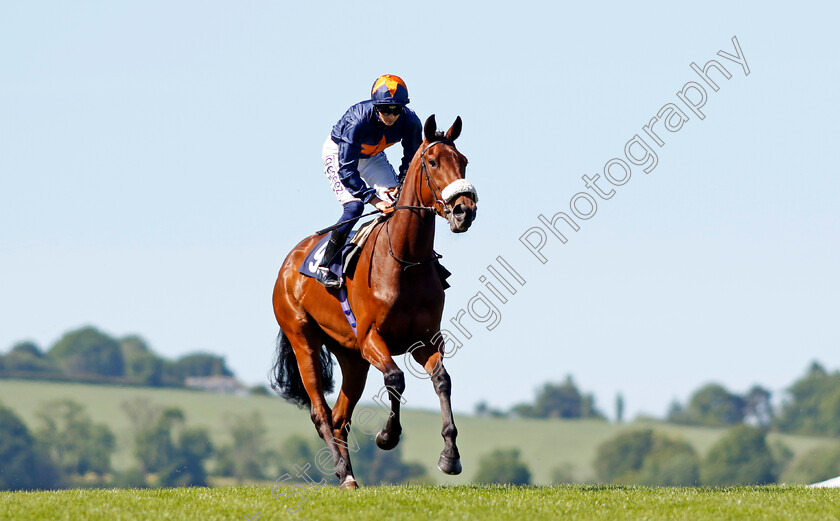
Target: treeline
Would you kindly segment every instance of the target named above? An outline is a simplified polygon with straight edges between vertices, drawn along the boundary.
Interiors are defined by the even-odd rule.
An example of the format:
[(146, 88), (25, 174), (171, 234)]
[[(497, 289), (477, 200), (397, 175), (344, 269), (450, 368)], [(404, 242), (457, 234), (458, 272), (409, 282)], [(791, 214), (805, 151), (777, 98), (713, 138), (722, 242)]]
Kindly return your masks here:
[(778, 410), (774, 407), (771, 392), (757, 384), (744, 394), (735, 393), (718, 384), (710, 383), (693, 393), (686, 404), (674, 403), (667, 414), (666, 421), (686, 425), (716, 426), (753, 425), (784, 433), (826, 436), (840, 436), (840, 371), (828, 372), (819, 362), (813, 362), (802, 377), (797, 380), (787, 389), (787, 393)]
[(227, 367), (224, 358), (206, 353), (193, 353), (171, 361), (155, 354), (140, 336), (132, 335), (117, 339), (110, 336), (93, 327), (84, 327), (67, 333), (46, 351), (31, 341), (23, 341), (16, 344), (4, 355), (0, 356), (0, 378), (29, 378), (96, 383), (109, 383), (150, 386), (183, 387), (186, 377), (233, 376), (233, 372)]
[[(321, 474), (316, 470), (323, 461), (317, 454), (324, 446), (320, 440), (295, 436), (289, 437), (277, 447), (269, 445), (267, 429), (259, 413), (229, 416), (226, 421), (225, 443), (213, 444), (208, 428), (188, 423), (186, 412), (176, 407), (164, 407), (139, 398), (121, 403), (132, 425), (132, 464), (127, 470), (115, 471), (110, 462), (116, 448), (116, 438), (107, 425), (93, 422), (82, 404), (69, 400), (52, 401), (41, 405), (31, 429), (10, 409), (0, 404), (0, 490), (24, 490), (93, 487), (139, 488), (156, 487), (205, 486), (212, 481), (218, 484), (251, 481), (272, 481), (287, 475), (289, 483), (305, 483), (306, 479)], [(403, 461), (400, 446), (388, 452), (379, 450), (370, 436), (357, 435), (354, 457), (354, 471), (361, 482), (369, 485), (430, 482), (423, 465)], [(337, 486), (337, 480), (330, 469), (317, 477)]]
[[(781, 401), (780, 407), (774, 406), (773, 393), (760, 385), (754, 385), (747, 392), (740, 394), (729, 390), (717, 383), (706, 384), (692, 394), (685, 404), (673, 402), (665, 418), (666, 422), (682, 425), (720, 427), (751, 425), (782, 433), (824, 436), (840, 436), (840, 371), (828, 372), (819, 362), (813, 362), (802, 377), (792, 383)], [(570, 375), (561, 383), (546, 383), (538, 389), (533, 402), (517, 404), (507, 411), (491, 408), (484, 401), (476, 405), (475, 414), (479, 416), (560, 419), (606, 419), (605, 415), (597, 408), (593, 394), (580, 391)], [(616, 421), (623, 421), (624, 402), (620, 394), (616, 400)]]
[[(779, 440), (768, 441), (768, 430), (759, 426), (739, 425), (728, 429), (720, 439), (710, 447), (705, 455), (699, 454), (692, 444), (678, 436), (653, 428), (630, 428), (601, 443), (593, 463), (595, 478), (578, 478), (571, 464), (556, 465), (551, 474), (551, 484), (587, 483), (653, 486), (717, 486), (760, 485), (778, 483), (802, 484), (823, 481), (840, 475), (840, 441), (815, 448), (795, 459), (792, 449)], [(473, 482), (480, 483), (524, 485), (531, 484), (531, 472), (517, 448), (495, 449), (481, 458)]]
[(774, 483), (812, 483), (836, 477), (840, 472), (840, 441), (813, 449), (797, 459), (793, 459), (793, 451), (780, 440), (769, 441), (767, 428), (742, 424), (731, 428), (701, 457), (687, 441), (653, 429), (632, 429), (619, 434), (601, 445), (594, 464), (599, 482), (606, 483), (658, 486), (716, 486), (769, 484)]
[(517, 404), (507, 412), (489, 407), (486, 402), (481, 402), (476, 405), (475, 412), (476, 416), (539, 418), (574, 419), (588, 418), (606, 420), (605, 415), (596, 408), (594, 396), (590, 393), (585, 394), (580, 391), (571, 376), (567, 376), (565, 381), (561, 383), (545, 383), (537, 392), (534, 402)]
[[(816, 448), (795, 459), (792, 450), (779, 440), (769, 441), (768, 436), (772, 432), (833, 437), (840, 437), (840, 370), (830, 373), (819, 363), (813, 362), (803, 375), (790, 386), (778, 409), (774, 406), (772, 392), (756, 384), (743, 394), (732, 392), (716, 383), (707, 384), (693, 393), (685, 405), (675, 402), (668, 412), (665, 423), (696, 426), (727, 427), (727, 432), (702, 456), (690, 443), (661, 429), (632, 427), (601, 444), (593, 464), (596, 474), (593, 479), (578, 479), (570, 465), (559, 465), (551, 472), (554, 484), (581, 482), (655, 486), (714, 486), (783, 483), (812, 483), (840, 476), (840, 441)], [(516, 405), (508, 412), (491, 409), (484, 403), (477, 404), (476, 414), (500, 417), (571, 418), (605, 418), (596, 408), (592, 394), (582, 394), (568, 376), (562, 384), (547, 383), (540, 388), (533, 403)], [(481, 459), (475, 479), (479, 483), (530, 484), (530, 471), (515, 448), (497, 450)], [(620, 396), (616, 402), (616, 417), (620, 421), (623, 414), (623, 401)]]

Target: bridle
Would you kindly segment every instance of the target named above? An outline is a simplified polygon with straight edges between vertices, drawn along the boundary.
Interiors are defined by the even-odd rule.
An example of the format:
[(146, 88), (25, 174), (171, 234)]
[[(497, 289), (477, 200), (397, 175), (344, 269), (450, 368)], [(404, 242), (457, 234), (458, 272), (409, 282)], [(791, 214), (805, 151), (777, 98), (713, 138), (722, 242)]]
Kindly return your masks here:
[[(421, 173), (435, 200), (432, 206), (421, 206), (395, 205), (393, 210), (411, 209), (425, 211), (431, 211), (448, 220), (451, 213), (447, 202), (464, 193), (471, 193), (477, 198), (475, 190), (470, 183), (463, 179), (459, 179), (446, 187), (442, 190), (429, 173), (425, 155), (427, 151), (437, 144), (445, 144), (444, 141), (437, 140), (430, 143), (423, 148), (420, 155), (421, 165)], [(403, 266), (403, 270), (416, 266), (435, 262), (443, 256), (433, 251), (434, 257), (416, 262), (409, 261), (397, 257), (393, 251), (389, 230), (390, 218), (385, 225), (385, 229), (388, 242), (390, 256)], [(463, 182), (448, 194), (443, 193), (451, 186), (459, 182)], [(398, 188), (398, 200), (402, 190), (402, 184), (407, 176), (403, 176)], [(420, 185), (424, 182), (421, 178)]]
[[(421, 153), (421, 172), (435, 200), (433, 206), (434, 211), (441, 217), (448, 219), (451, 211), (448, 207), (448, 203), (443, 198), (443, 192), (431, 176), (428, 171), (425, 155), (427, 151), (435, 145), (443, 143), (442, 141), (433, 141), (426, 146)], [(438, 210), (438, 205), (440, 205), (441, 210)], [(437, 197), (439, 193), (441, 197)]]
[[(433, 211), (442, 217), (447, 218), (451, 210), (448, 209), (442, 198), (442, 191), (437, 184), (431, 177), (428, 171), (425, 155), (428, 150), (435, 145), (443, 143), (443, 141), (433, 141), (421, 150), (421, 172), (426, 182), (436, 199), (433, 206), (414, 206), (402, 205), (404, 206), (395, 205), (393, 210), (411, 209), (415, 209), (423, 211)], [(405, 179), (405, 175), (400, 181), (398, 188), (398, 198), (402, 191), (402, 186)], [(442, 210), (438, 210), (438, 203), (440, 203)], [(437, 194), (441, 194), (441, 198), (437, 198)]]

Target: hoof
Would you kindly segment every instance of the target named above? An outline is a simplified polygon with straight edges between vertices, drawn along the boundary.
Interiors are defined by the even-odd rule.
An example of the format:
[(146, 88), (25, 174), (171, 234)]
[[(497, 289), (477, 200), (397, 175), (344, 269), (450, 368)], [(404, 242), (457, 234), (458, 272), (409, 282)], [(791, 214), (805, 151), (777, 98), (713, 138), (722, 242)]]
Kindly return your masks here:
[(450, 475), (457, 475), (461, 473), (462, 469), (461, 463), (459, 458), (451, 458), (441, 455), (438, 464), (438, 468), (444, 473)]
[(354, 478), (346, 478), (339, 486), (340, 491), (341, 490), (353, 490), (358, 489), (358, 485)]
[(400, 437), (400, 433), (398, 432), (392, 435), (388, 435), (384, 429), (378, 432), (375, 438), (375, 441), (378, 447), (383, 450), (390, 450), (394, 448), (398, 445)]

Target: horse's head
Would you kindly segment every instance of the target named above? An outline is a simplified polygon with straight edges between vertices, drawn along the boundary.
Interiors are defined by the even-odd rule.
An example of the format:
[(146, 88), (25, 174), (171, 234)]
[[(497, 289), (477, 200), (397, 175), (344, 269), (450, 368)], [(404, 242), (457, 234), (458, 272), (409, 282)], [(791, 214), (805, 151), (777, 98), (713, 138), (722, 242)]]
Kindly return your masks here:
[(419, 151), (420, 159), (420, 182), (419, 192), (421, 200), (426, 204), (430, 201), (439, 215), (446, 218), (449, 222), (451, 231), (458, 233), (466, 231), (470, 226), (475, 218), (477, 210), (477, 192), (471, 183), (464, 178), (468, 159), (455, 148), (454, 141), (460, 134), (462, 126), (461, 118), (457, 117), (454, 123), (445, 133), (437, 131), (435, 116), (431, 115), (424, 125), (424, 140)]

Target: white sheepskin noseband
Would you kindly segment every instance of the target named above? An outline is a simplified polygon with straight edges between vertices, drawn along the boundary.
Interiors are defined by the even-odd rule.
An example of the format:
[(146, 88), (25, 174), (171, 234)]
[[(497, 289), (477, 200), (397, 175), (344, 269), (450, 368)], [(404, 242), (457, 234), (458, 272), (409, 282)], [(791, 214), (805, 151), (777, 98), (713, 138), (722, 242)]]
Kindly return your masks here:
[(465, 194), (471, 194), (475, 202), (478, 202), (477, 192), (474, 186), (467, 179), (458, 179), (445, 187), (442, 191), (442, 199), (447, 203), (451, 202), (457, 196)]

